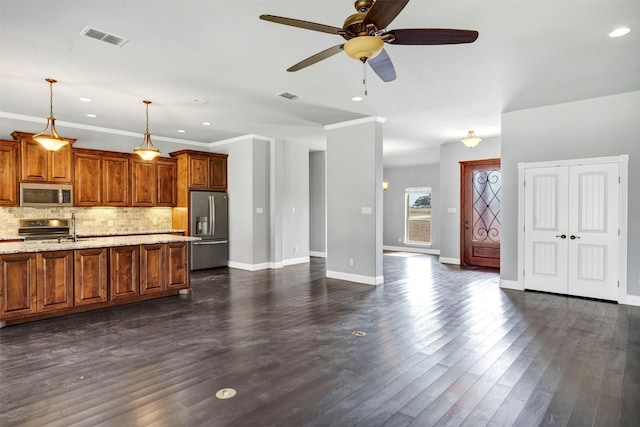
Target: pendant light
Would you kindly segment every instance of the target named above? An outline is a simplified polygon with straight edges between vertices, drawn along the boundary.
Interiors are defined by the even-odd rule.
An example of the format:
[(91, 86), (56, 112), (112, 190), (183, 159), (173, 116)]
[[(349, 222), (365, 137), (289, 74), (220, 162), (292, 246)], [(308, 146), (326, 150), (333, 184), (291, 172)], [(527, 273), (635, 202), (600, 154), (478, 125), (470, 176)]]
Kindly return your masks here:
[(58, 82), (55, 79), (47, 78), (45, 80), (50, 84), (50, 114), (47, 120), (46, 127), (39, 133), (33, 136), (32, 139), (38, 142), (46, 149), (50, 151), (56, 151), (70, 142), (66, 140), (58, 134), (55, 128), (55, 119), (53, 115), (53, 84)]
[(467, 136), (460, 141), (467, 147), (472, 148), (478, 145), (478, 144), (482, 139), (478, 137), (475, 135), (473, 130), (469, 130)]
[(156, 157), (160, 155), (160, 150), (156, 147), (155, 147), (151, 141), (149, 130), (148, 121), (148, 108), (151, 101), (147, 100), (142, 101), (146, 106), (146, 129), (144, 135), (144, 139), (142, 143), (134, 149), (134, 153), (138, 154), (143, 160), (148, 161), (152, 160)]

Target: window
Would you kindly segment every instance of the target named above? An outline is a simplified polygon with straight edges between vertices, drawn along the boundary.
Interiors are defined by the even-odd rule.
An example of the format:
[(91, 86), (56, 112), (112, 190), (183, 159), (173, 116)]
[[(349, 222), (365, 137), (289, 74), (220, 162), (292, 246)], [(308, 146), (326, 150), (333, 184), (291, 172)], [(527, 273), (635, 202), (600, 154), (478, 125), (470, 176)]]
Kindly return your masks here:
[(431, 187), (413, 187), (405, 189), (405, 244), (431, 244)]

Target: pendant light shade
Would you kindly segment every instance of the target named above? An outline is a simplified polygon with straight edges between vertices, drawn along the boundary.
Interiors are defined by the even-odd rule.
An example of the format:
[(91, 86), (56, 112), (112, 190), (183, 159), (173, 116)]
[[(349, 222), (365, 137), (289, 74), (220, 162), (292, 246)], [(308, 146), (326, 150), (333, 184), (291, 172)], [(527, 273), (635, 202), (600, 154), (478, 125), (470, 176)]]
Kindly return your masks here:
[(48, 78), (44, 79), (50, 84), (50, 114), (47, 120), (46, 127), (39, 133), (33, 136), (33, 139), (41, 144), (46, 149), (50, 151), (56, 151), (69, 143), (69, 141), (60, 136), (55, 129), (55, 119), (53, 115), (53, 84), (58, 82), (55, 79)]
[(478, 144), (482, 139), (478, 137), (475, 135), (473, 130), (469, 130), (471, 131), (468, 131), (468, 135), (460, 141), (467, 147), (472, 148), (478, 145)]
[(149, 131), (148, 120), (148, 107), (151, 102), (152, 101), (146, 100), (141, 101), (146, 105), (146, 128), (143, 141), (138, 147), (134, 148), (134, 153), (138, 154), (143, 160), (148, 161), (152, 160), (161, 154), (159, 149), (152, 144)]

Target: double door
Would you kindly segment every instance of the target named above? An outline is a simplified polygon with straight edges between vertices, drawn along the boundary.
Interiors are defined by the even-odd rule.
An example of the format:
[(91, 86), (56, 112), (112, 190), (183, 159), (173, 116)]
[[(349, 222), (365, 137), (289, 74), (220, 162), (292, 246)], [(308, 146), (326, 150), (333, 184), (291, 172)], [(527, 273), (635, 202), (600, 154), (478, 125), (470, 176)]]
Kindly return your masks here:
[(524, 210), (524, 288), (528, 289), (610, 300), (618, 300), (620, 204), (620, 167), (618, 163), (603, 163), (566, 166), (531, 168), (525, 169)]

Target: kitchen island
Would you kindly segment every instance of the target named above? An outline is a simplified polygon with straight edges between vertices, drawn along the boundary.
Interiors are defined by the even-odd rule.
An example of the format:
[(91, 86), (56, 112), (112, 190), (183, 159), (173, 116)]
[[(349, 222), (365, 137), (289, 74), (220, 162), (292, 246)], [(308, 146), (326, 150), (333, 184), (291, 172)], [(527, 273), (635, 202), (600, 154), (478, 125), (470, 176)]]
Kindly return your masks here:
[(80, 238), (76, 242), (68, 239), (0, 243), (0, 327), (30, 321), (93, 310), (189, 292), (189, 242), (201, 239), (192, 237), (167, 234)]

